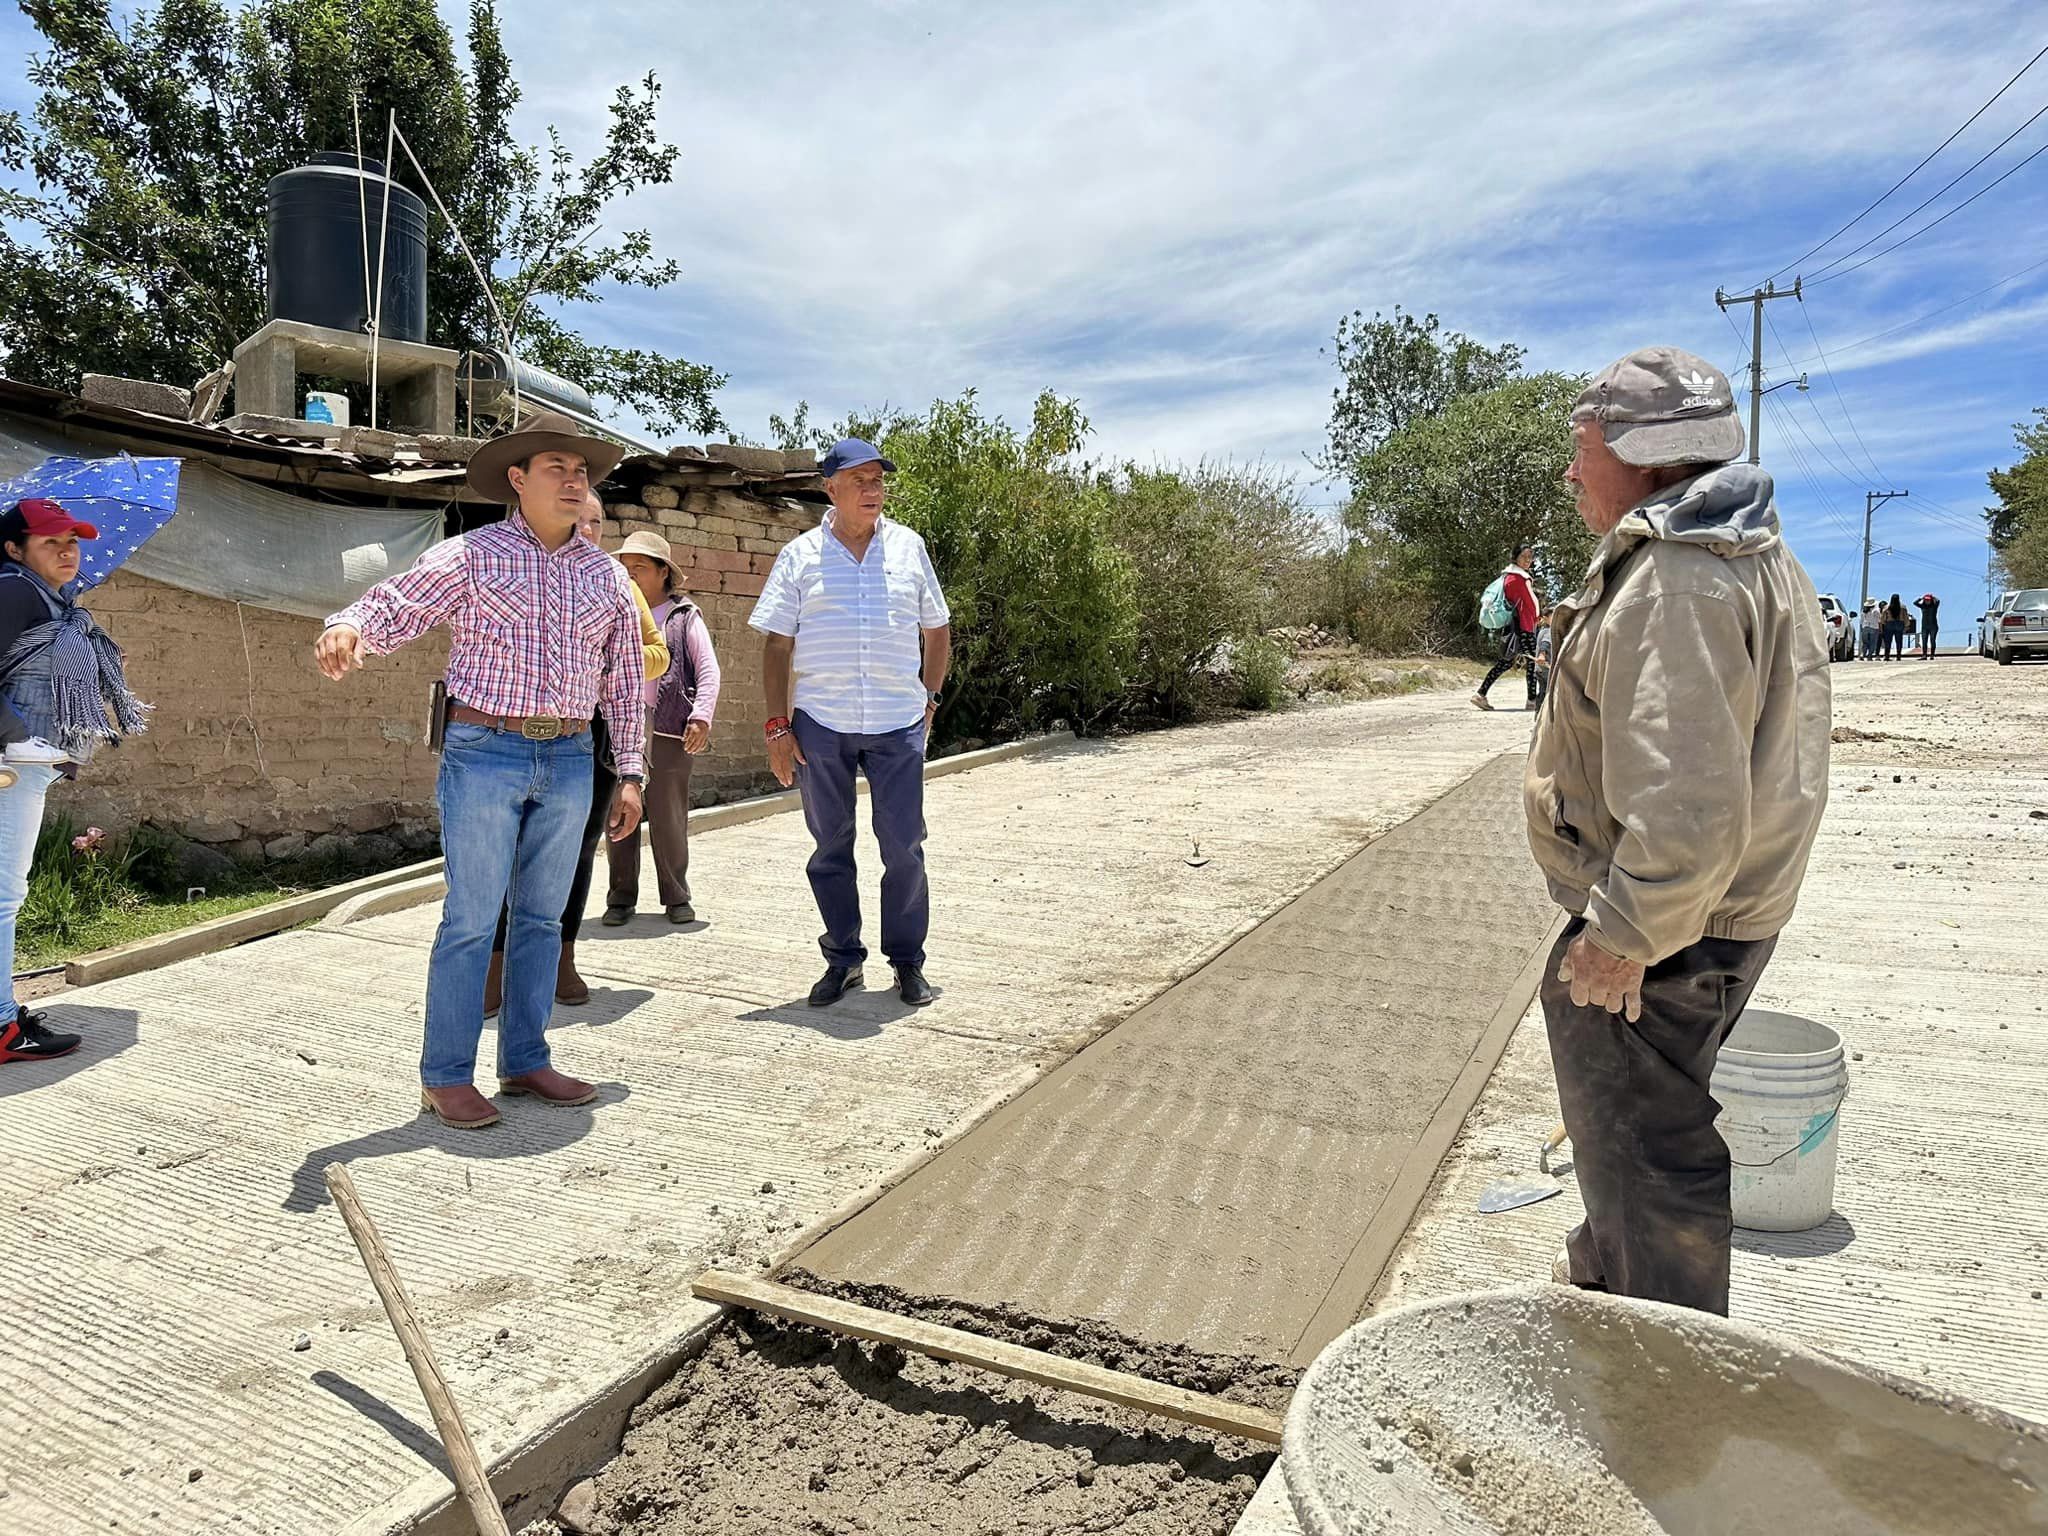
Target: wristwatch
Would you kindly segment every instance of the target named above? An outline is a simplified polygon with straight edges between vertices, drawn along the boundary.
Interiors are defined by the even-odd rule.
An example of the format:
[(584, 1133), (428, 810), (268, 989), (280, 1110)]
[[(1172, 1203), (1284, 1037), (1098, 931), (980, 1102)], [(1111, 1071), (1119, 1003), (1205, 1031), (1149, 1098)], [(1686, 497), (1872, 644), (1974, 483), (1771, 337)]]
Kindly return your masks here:
[(942, 700), (940, 692), (928, 691), (927, 697), (929, 705), (935, 707), (941, 703)]

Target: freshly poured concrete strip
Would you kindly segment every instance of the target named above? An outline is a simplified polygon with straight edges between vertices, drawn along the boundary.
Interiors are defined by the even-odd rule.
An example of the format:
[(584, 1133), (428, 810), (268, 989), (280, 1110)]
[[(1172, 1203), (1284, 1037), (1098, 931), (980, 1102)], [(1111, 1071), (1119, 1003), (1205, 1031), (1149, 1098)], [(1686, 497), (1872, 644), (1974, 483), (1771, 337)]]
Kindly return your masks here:
[[(1038, 1317), (1097, 1319), (1129, 1335), (1301, 1364), (1355, 1315), (1376, 1277), (1346, 1267), (1414, 1145), (1552, 924), (1553, 910), (1517, 836), (1522, 823), (1520, 754), (1507, 754), (1419, 816), (1374, 843), (1217, 958), (1038, 1083), (878, 1202), (801, 1253), (798, 1263), (821, 1276), (986, 1304), (1006, 1303)], [(1531, 973), (1512, 1005), (1518, 1014), (1534, 984)]]
[[(1840, 1029), (1850, 1052), (1850, 1096), (1843, 1109), (1835, 1216), (1807, 1234), (1735, 1234), (1732, 1315), (1802, 1342), (2039, 1421), (2048, 1421), (2048, 1208), (2039, 1192), (2041, 1148), (2048, 1145), (2048, 952), (2038, 940), (2042, 893), (2048, 890), (2048, 788), (2039, 744), (2048, 738), (2048, 668), (1994, 668), (1964, 659), (1922, 665), (1837, 667), (1832, 798), (1795, 918), (1761, 983), (1758, 1005), (1806, 1014)], [(1537, 1146), (1558, 1112), (1540, 1009), (1525, 1017), (1391, 1269), (1375, 1305), (1391, 1305), (1541, 1277), (1582, 1208), (1568, 1173), (1563, 1197), (1502, 1215), (1480, 1215), (1476, 1200), (1493, 1178), (1534, 1170)], [(1294, 1529), (1277, 1477), (1270, 1477), (1239, 1526), (1240, 1536), (1285, 1536)]]
[[(35, 1429), (0, 1470), (0, 1527), (53, 1536), (126, 1529), (385, 1532), (446, 1499), (423, 1406), (339, 1219), (321, 1202), (320, 1169), (348, 1160), (405, 1277), (480, 1450), (493, 1463), (520, 1448), (536, 1489), (578, 1455), (601, 1456), (598, 1421), (681, 1349), (714, 1308), (687, 1300), (688, 1280), (710, 1264), (757, 1267), (812, 1222), (908, 1168), (964, 1118), (1123, 1017), (1385, 830), (1443, 794), (1523, 734), (1526, 725), (1439, 695), (1124, 740), (1074, 744), (934, 782), (928, 798), (936, 920), (930, 971), (946, 996), (915, 1015), (878, 990), (820, 1012), (800, 1005), (819, 965), (801, 819), (781, 815), (697, 839), (691, 878), (706, 925), (677, 931), (652, 912), (626, 928), (585, 927), (579, 954), (594, 1000), (557, 1016), (556, 1061), (605, 1085), (595, 1106), (565, 1112), (518, 1100), (488, 1132), (448, 1132), (415, 1113), (416, 1058), (432, 906), (279, 938), (67, 994), (50, 1006), (54, 1025), (86, 1034), (74, 1058), (0, 1069), (0, 1148), (13, 1184), (0, 1261), (11, 1321), (0, 1359), (0, 1400), (34, 1406)], [(1196, 836), (1210, 864), (1183, 862)]]

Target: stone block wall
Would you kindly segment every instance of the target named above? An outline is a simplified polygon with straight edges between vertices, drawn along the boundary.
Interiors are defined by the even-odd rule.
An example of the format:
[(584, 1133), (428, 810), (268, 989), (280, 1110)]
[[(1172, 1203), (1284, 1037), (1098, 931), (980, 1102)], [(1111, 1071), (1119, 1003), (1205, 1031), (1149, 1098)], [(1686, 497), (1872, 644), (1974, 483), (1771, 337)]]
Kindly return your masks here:
[(766, 500), (703, 484), (703, 476), (662, 471), (631, 490), (635, 500), (607, 503), (606, 545), (614, 549), (632, 532), (652, 531), (669, 540), (682, 585), (703, 612), (722, 670), (721, 694), (711, 747), (698, 759), (692, 774), (693, 798), (702, 803), (739, 798), (776, 787), (767, 772), (761, 724), (766, 717), (761, 638), (746, 623), (778, 552), (790, 539), (819, 522), (819, 508), (792, 500)]
[[(200, 596), (122, 572), (87, 596), (87, 605), (126, 652), (131, 683), (156, 708), (149, 732), (99, 754), (78, 779), (52, 790), (51, 811), (114, 831), (149, 822), (250, 864), (333, 850), (352, 840), (386, 861), (399, 849), (430, 855), (439, 834), (433, 795), (438, 760), (425, 745), (430, 686), (446, 669), (446, 634), (434, 633), (336, 684), (319, 675), (311, 657), (320, 622)], [(705, 483), (706, 475), (663, 471), (645, 475), (610, 510), (605, 543), (614, 550), (627, 533), (648, 529), (670, 540), (687, 590), (703, 610), (722, 667), (722, 694), (712, 744), (693, 773), (693, 798), (700, 804), (735, 799), (771, 788), (759, 727), (766, 714), (759, 639), (745, 623), (776, 553), (788, 539), (817, 521), (817, 510), (795, 501), (752, 497)]]
[(432, 791), (438, 763), (425, 744), (430, 685), (445, 670), (446, 638), (435, 634), (336, 683), (323, 678), (312, 661), (320, 622), (202, 596), (122, 572), (88, 595), (85, 603), (125, 651), (130, 685), (155, 709), (148, 732), (98, 753), (76, 781), (52, 789), (51, 809), (114, 831), (149, 822), (252, 863), (302, 855), (316, 839), (382, 834), (414, 850), (431, 849), (437, 837)]

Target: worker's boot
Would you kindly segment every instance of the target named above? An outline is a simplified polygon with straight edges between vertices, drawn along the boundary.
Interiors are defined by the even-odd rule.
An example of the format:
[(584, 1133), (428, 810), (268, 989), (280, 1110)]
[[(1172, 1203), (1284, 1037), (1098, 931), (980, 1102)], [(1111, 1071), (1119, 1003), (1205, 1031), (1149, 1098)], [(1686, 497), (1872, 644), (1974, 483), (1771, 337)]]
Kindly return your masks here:
[(588, 1002), (591, 996), (589, 988), (575, 967), (575, 940), (562, 942), (555, 988), (555, 1001), (573, 1006)]
[(502, 1007), (503, 991), (504, 951), (495, 949), (490, 955), (485, 982), (484, 1005), (484, 1018), (496, 1018)]

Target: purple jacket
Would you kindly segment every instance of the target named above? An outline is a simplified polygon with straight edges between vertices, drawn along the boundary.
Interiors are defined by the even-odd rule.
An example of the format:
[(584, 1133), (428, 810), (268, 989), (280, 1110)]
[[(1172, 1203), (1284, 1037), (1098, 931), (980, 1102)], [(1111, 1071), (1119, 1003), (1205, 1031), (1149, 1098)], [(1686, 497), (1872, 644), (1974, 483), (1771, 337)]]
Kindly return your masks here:
[(720, 670), (700, 611), (685, 598), (673, 598), (660, 624), (672, 659), (668, 672), (648, 689), (653, 694), (651, 730), (660, 735), (681, 737), (690, 719), (712, 719), (721, 681)]

